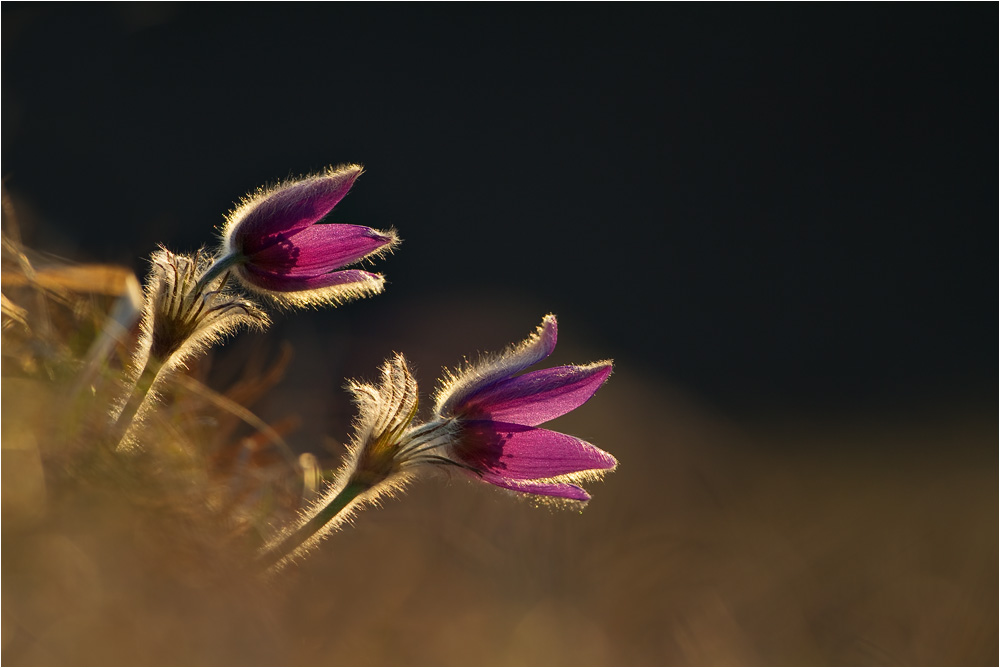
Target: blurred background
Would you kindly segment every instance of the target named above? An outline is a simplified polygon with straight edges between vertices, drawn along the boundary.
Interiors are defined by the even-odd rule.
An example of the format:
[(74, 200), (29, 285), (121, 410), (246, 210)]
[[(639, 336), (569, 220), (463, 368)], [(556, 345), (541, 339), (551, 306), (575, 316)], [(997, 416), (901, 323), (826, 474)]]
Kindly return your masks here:
[[(41, 534), (4, 561), (4, 658), (26, 663), (605, 664), (995, 664), (997, 660), (997, 343), (994, 241), (997, 216), (996, 5), (720, 6), (699, 5), (87, 4), (3, 3), (2, 173), (26, 246), (74, 261), (125, 265), (142, 277), (157, 242), (181, 252), (214, 242), (225, 211), (254, 187), (342, 162), (362, 162), (367, 170), (330, 220), (397, 229), (405, 243), (375, 267), (389, 278), (386, 294), (334, 310), (279, 315), (267, 336), (241, 336), (212, 359), (211, 384), (224, 389), (250, 360), (273, 359), (284, 340), (295, 352), (281, 384), (251, 408), (268, 422), (297, 417), (291, 445), (335, 463), (353, 418), (343, 378), (371, 378), (392, 350), (407, 353), (426, 392), (445, 367), (524, 338), (549, 311), (560, 316), (559, 364), (614, 357), (617, 374), (586, 407), (552, 424), (615, 453), (621, 469), (590, 488), (595, 498), (582, 515), (541, 509), (458, 479), (419, 482), (404, 498), (365, 512), (295, 571), (259, 590), (205, 583), (183, 568), (162, 569), (164, 581), (108, 565), (107, 550), (65, 533)], [(46, 563), (61, 577), (23, 574), (27, 563)]]

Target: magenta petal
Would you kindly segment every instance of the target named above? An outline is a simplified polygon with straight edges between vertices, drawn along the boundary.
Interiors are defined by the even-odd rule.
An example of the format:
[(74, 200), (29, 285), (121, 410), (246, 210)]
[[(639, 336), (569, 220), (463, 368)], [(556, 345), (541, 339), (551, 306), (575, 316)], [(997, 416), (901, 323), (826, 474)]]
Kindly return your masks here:
[(613, 368), (609, 362), (601, 362), (585, 366), (563, 366), (531, 372), (496, 383), (481, 390), (468, 399), (458, 410), (467, 417), (481, 418), (530, 426), (534, 426), (568, 413), (588, 401), (610, 375)]
[(536, 480), (586, 471), (614, 469), (618, 463), (611, 455), (584, 441), (568, 435), (540, 428), (482, 420), (463, 422), (460, 441), (451, 454), (462, 463), (484, 474), (492, 474), (513, 480)]
[(510, 348), (494, 358), (483, 361), (460, 372), (436, 398), (435, 415), (451, 415), (461, 412), (460, 408), (467, 400), (485, 389), (518, 373), (549, 356), (555, 348), (557, 340), (557, 322), (555, 316), (550, 314), (544, 317), (542, 323), (528, 339)]
[(286, 234), (274, 235), (259, 251), (249, 256), (249, 262), (259, 270), (291, 276), (313, 276), (326, 273), (355, 262), (389, 245), (394, 241), (393, 237), (364, 226), (340, 224), (320, 224), (311, 226)]
[(480, 477), (484, 481), (499, 487), (524, 493), (582, 501), (589, 501), (591, 497), (585, 490), (578, 486), (568, 483), (560, 483), (525, 481), (507, 479), (493, 474), (485, 474)]
[(286, 234), (312, 225), (327, 215), (348, 192), (361, 172), (360, 166), (352, 165), (329, 173), (280, 187), (253, 200), (233, 228), (233, 247), (247, 255), (258, 252), (268, 245), (268, 239), (277, 234)]
[(381, 283), (383, 279), (380, 275), (360, 270), (347, 270), (328, 273), (312, 276), (292, 276), (285, 274), (277, 274), (261, 270), (252, 265), (245, 265), (239, 269), (245, 281), (256, 288), (266, 291), (281, 292), (293, 292), (311, 290), (357, 283)]

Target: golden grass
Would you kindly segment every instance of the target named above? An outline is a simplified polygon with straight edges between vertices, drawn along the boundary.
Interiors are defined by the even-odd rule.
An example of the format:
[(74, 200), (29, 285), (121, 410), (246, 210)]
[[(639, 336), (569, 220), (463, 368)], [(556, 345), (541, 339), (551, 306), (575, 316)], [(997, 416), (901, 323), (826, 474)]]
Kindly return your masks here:
[[(556, 426), (610, 449), (623, 465), (593, 491), (595, 499), (582, 514), (549, 511), (462, 479), (419, 482), (406, 496), (364, 513), (299, 566), (263, 581), (253, 566), (254, 549), (272, 526), (289, 518), (314, 490), (304, 485), (298, 450), (312, 450), (329, 469), (336, 459), (294, 439), (296, 421), (321, 418), (305, 414), (265, 423), (248, 411), (269, 392), (281, 394), (287, 352), (269, 366), (252, 356), (239, 383), (222, 391), (206, 387), (204, 365), (180, 378), (149, 425), (156, 437), (143, 457), (121, 458), (101, 443), (102, 413), (127, 354), (119, 343), (82, 388), (78, 380), (121, 292), (94, 288), (76, 272), (30, 264), (44, 280), (26, 278), (15, 257), (5, 254), (2, 411), (3, 662), (8, 665), (229, 664), (653, 665), (670, 664), (994, 664), (998, 661), (996, 415), (990, 410), (944, 408), (908, 418), (802, 421), (774, 417), (751, 424), (725, 420), (669, 386), (620, 364), (612, 381), (585, 409), (560, 419)], [(461, 339), (464, 321), (488, 331), (533, 319), (442, 302), (430, 322), (407, 333), (417, 359), (445, 365), (477, 343)], [(323, 399), (331, 405), (347, 405), (347, 395)]]

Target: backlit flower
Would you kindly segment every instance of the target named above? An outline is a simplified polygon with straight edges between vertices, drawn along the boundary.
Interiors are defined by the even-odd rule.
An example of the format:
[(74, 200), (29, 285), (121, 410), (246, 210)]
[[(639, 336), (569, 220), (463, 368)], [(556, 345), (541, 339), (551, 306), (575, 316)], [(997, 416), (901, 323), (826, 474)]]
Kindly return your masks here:
[(289, 181), (270, 189), (263, 189), (245, 200), (228, 216), (223, 232), (223, 250), (210, 275), (231, 267), (235, 278), (252, 291), (266, 295), (277, 303), (287, 306), (339, 304), (352, 299), (381, 292), (385, 281), (381, 275), (357, 269), (342, 268), (390, 250), (399, 241), (393, 231), (384, 232), (359, 225), (321, 223), (321, 221), (349, 191), (363, 169), (357, 165), (345, 165), (305, 179)]
[(449, 377), (438, 395), (432, 420), (417, 424), (418, 386), (403, 355), (397, 354), (382, 366), (379, 386), (354, 381), (348, 384), (359, 410), (346, 462), (324, 495), (261, 551), (261, 564), (275, 571), (308, 551), (363, 504), (373, 502), (384, 494), (400, 490), (422, 470), (436, 466), (456, 467), (477, 478), (508, 490), (574, 502), (587, 502), (591, 496), (575, 482), (598, 477), (618, 465), (614, 457), (591, 444), (568, 435), (536, 427), (584, 404), (608, 378), (613, 368), (609, 360), (582, 366), (563, 366), (520, 374), (524, 369), (550, 355), (556, 344), (556, 317), (548, 315), (535, 334), (517, 346)]
[(392, 479), (402, 472), (406, 458), (400, 454), (400, 446), (405, 432), (410, 428), (418, 408), (418, 390), (416, 381), (409, 369), (404, 356), (397, 354), (381, 367), (382, 381), (379, 387), (356, 381), (349, 382), (347, 388), (351, 392), (358, 407), (359, 415), (355, 422), (355, 434), (349, 447), (348, 462), (342, 475), (346, 476), (347, 484), (359, 484), (367, 488), (372, 488)]
[(320, 540), (351, 515), (361, 504), (373, 502), (383, 495), (402, 490), (418, 472), (421, 464), (438, 463), (442, 458), (434, 453), (450, 436), (453, 430), (449, 422), (412, 427), (418, 408), (418, 392), (417, 383), (402, 355), (397, 354), (381, 367), (381, 384), (376, 386), (356, 381), (349, 382), (347, 387), (354, 397), (359, 413), (354, 426), (354, 435), (348, 446), (348, 455), (333, 484), (300, 517), (296, 525), (277, 535), (265, 549), (262, 558), (269, 564), (278, 568), (317, 545)]
[(185, 364), (186, 360), (204, 351), (226, 336), (243, 327), (262, 330), (269, 324), (268, 316), (252, 302), (225, 289), (227, 277), (224, 273), (206, 281), (197, 278), (204, 275), (209, 261), (199, 252), (193, 256), (175, 254), (162, 248), (151, 256), (152, 267), (146, 287), (140, 337), (133, 361), (125, 377), (125, 389), (113, 406), (111, 412), (112, 422), (118, 424), (119, 449), (128, 449), (135, 446), (138, 427), (157, 400), (158, 393), (166, 379)]
[(574, 483), (599, 476), (617, 466), (615, 458), (606, 452), (575, 437), (536, 426), (572, 411), (589, 400), (611, 374), (612, 362), (602, 361), (583, 366), (562, 366), (516, 375), (550, 355), (556, 345), (557, 327), (555, 316), (548, 315), (532, 337), (500, 355), (471, 366), (447, 379), (436, 398), (435, 417), (441, 421), (453, 421), (458, 428), (447, 449), (447, 458), (488, 483), (514, 491), (586, 502), (590, 497), (586, 491)]

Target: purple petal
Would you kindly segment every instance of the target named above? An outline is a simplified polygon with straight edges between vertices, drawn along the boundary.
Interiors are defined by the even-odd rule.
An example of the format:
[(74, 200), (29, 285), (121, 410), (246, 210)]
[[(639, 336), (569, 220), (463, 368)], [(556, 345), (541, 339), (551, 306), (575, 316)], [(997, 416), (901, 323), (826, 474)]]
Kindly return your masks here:
[(563, 366), (531, 372), (493, 384), (471, 396), (458, 409), (465, 416), (530, 426), (534, 426), (568, 413), (588, 401), (611, 374), (612, 366), (610, 362), (600, 362), (585, 366)]
[(323, 174), (281, 186), (256, 197), (239, 208), (231, 217), (225, 232), (227, 248), (249, 255), (259, 252), (267, 246), (269, 237), (279, 234), (287, 234), (314, 224), (327, 215), (347, 193), (362, 170), (361, 166), (349, 165)]
[(450, 415), (460, 412), (459, 407), (471, 396), (498, 382), (508, 378), (549, 356), (555, 348), (557, 340), (557, 318), (551, 314), (544, 317), (542, 323), (529, 338), (492, 359), (486, 360), (470, 367), (453, 379), (437, 397), (435, 409), (435, 415)]
[(274, 235), (263, 245), (261, 250), (249, 256), (249, 263), (261, 271), (292, 276), (313, 276), (324, 274), (357, 261), (395, 242), (395, 237), (364, 226), (340, 224), (320, 224), (304, 228), (291, 233)]
[(524, 493), (582, 501), (589, 501), (591, 497), (583, 488), (568, 483), (523, 481), (513, 480), (486, 473), (479, 478), (484, 481), (499, 487)]
[(252, 287), (267, 292), (293, 292), (320, 289), (335, 286), (344, 286), (364, 283), (371, 284), (376, 283), (380, 285), (384, 279), (380, 275), (360, 270), (346, 270), (312, 276), (293, 276), (286, 274), (277, 274), (258, 269), (252, 265), (244, 265), (238, 269), (241, 279)]
[(463, 422), (460, 440), (451, 453), (455, 459), (483, 474), (490, 474), (513, 480), (533, 480), (556, 477), (585, 471), (608, 470), (617, 467), (617, 462), (611, 455), (584, 441), (568, 435), (540, 428), (483, 420)]

